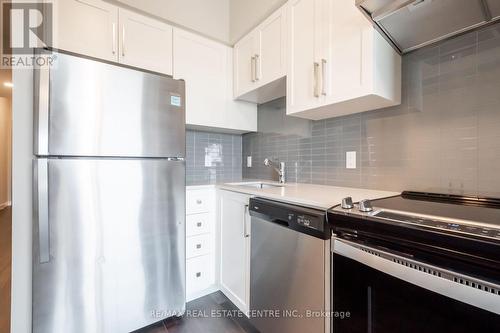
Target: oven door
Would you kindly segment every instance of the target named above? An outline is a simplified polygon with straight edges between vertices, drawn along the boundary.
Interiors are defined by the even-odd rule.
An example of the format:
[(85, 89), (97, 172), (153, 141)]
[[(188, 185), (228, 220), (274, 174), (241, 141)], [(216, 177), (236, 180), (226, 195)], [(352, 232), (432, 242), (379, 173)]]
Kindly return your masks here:
[(365, 333), (412, 332), (500, 332), (500, 286), (415, 261), (407, 257), (335, 237), (332, 242), (332, 328), (334, 333), (352, 333), (361, 332)]

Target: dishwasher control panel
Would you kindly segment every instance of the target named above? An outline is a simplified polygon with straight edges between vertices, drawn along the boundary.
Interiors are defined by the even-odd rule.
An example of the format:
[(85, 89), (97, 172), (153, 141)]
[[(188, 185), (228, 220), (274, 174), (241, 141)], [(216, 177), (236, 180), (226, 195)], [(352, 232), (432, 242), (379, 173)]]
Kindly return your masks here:
[(325, 239), (330, 238), (330, 229), (326, 221), (326, 216), (325, 211), (274, 201), (266, 199), (256, 198), (252, 198), (249, 205), (250, 215), (291, 229), (307, 234)]
[(324, 229), (324, 221), (315, 216), (311, 216), (303, 214), (298, 213), (288, 213), (288, 219), (289, 221), (293, 221), (302, 226), (305, 227), (321, 231), (325, 230)]

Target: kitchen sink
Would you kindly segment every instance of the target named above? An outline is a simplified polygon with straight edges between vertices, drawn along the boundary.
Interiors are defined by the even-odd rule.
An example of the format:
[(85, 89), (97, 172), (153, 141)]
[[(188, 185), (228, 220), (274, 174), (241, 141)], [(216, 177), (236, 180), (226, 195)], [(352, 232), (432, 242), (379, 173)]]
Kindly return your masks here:
[(233, 185), (240, 186), (256, 188), (264, 189), (269, 188), (278, 188), (286, 186), (282, 184), (265, 183), (261, 182), (253, 182), (251, 183), (231, 183), (228, 185)]

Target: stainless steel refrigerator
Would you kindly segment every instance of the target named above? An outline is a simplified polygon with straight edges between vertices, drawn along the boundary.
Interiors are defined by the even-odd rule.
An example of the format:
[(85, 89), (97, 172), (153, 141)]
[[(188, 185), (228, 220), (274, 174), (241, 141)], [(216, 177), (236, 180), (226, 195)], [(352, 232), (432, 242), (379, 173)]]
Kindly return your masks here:
[(34, 85), (34, 156), (33, 301), (33, 333), (77, 332), (129, 332), (171, 316), (184, 314), (185, 308), (185, 134), (184, 82), (170, 77), (63, 53), (56, 53), (52, 66), (35, 70)]

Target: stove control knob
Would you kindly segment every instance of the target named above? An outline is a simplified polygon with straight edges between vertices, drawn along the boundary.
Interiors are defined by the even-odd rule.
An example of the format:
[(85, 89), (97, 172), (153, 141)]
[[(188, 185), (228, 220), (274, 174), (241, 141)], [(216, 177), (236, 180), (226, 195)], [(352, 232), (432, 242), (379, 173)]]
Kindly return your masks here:
[(341, 208), (344, 209), (352, 209), (354, 207), (353, 202), (351, 197), (347, 197), (342, 199)]
[(366, 199), (359, 202), (359, 211), (364, 212), (369, 212), (373, 211), (373, 208), (370, 200)]

